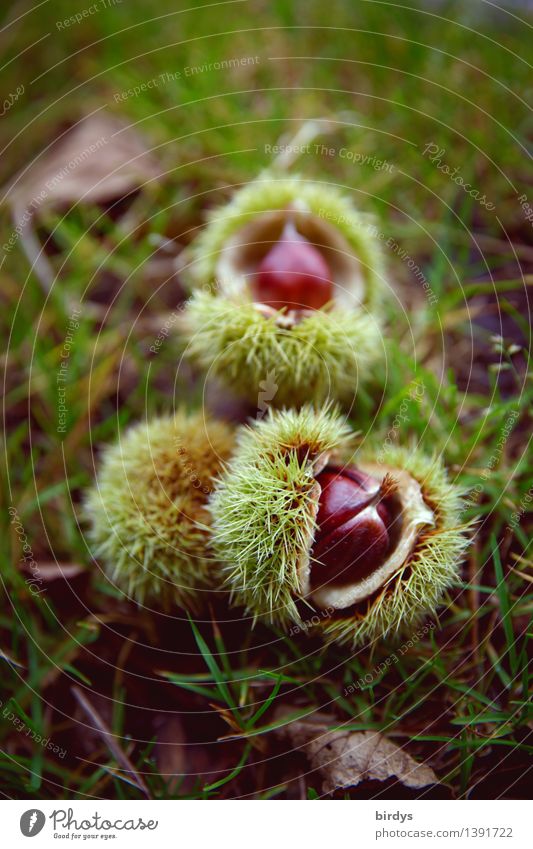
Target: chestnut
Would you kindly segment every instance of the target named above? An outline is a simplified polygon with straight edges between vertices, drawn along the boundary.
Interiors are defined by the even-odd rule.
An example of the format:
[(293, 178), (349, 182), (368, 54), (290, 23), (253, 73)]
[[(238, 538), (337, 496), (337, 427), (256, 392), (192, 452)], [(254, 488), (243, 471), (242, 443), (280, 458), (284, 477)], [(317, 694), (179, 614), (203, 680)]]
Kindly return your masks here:
[(179, 409), (175, 414), (157, 417), (130, 427), (115, 444), (106, 446), (99, 464), (95, 482), (85, 496), (84, 515), (89, 524), (88, 534), (94, 558), (98, 559), (109, 580), (126, 595), (140, 604), (150, 603), (165, 608), (180, 604), (191, 610), (199, 609), (208, 589), (216, 583), (208, 527), (210, 516), (206, 508), (208, 495), (213, 486), (213, 479), (233, 450), (234, 430), (224, 423), (206, 418), (202, 412), (189, 413)]
[(389, 527), (393, 516), (391, 500), (394, 489), (394, 480), (387, 476), (380, 484), (376, 479), (353, 467), (342, 469), (333, 466), (329, 466), (315, 477), (321, 488), (317, 519), (317, 525), (312, 552), (311, 583), (347, 582), (367, 577), (382, 562), (390, 547)]
[(279, 239), (262, 259), (256, 272), (252, 278), (252, 289), (254, 300), (278, 310), (285, 308), (292, 310), (307, 309), (321, 309), (333, 298), (333, 285), (331, 281), (331, 272), (323, 255), (309, 240), (299, 233), (292, 218), (287, 218)]
[(365, 447), (354, 454), (354, 435), (343, 418), (330, 410), (305, 406), (298, 410), (271, 411), (266, 417), (241, 430), (235, 451), (218, 480), (210, 499), (214, 551), (222, 563), (225, 586), (235, 604), (243, 606), (255, 623), (258, 619), (287, 628), (312, 620), (312, 632), (318, 631), (326, 640), (357, 645), (403, 631), (436, 609), (448, 587), (458, 579), (458, 566), (470, 541), (469, 524), (462, 523), (463, 492), (448, 480), (442, 461), (412, 446)]
[(191, 294), (179, 323), (180, 337), (185, 340), (184, 355), (198, 367), (248, 401), (255, 404), (266, 376), (274, 372), (278, 388), (271, 404), (278, 407), (321, 403), (329, 399), (351, 403), (357, 385), (370, 379), (384, 351), (382, 333), (383, 303), (387, 290), (382, 248), (376, 224), (353, 205), (351, 198), (328, 183), (266, 173), (236, 192), (228, 203), (211, 211), (208, 222), (180, 257), (180, 266)]

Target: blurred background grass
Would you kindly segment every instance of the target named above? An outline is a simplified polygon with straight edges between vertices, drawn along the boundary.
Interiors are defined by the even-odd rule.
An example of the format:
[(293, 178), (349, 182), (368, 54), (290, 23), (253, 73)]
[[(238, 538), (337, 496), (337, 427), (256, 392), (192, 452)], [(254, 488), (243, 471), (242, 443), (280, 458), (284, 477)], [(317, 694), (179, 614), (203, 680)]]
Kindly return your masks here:
[[(217, 685), (213, 656), (228, 679), (248, 737), (254, 727), (251, 693), (265, 700), (274, 674), (280, 686), (275, 698), (324, 706), (353, 727), (384, 729), (420, 759), (429, 759), (446, 787), (438, 793), (490, 797), (524, 794), (531, 745), (528, 694), (528, 624), (532, 606), (527, 525), (532, 479), (528, 458), (531, 385), (528, 375), (529, 299), (533, 253), (531, 226), (518, 199), (524, 192), (531, 201), (531, 22), (479, 2), (418, 6), (373, 0), (308, 2), (246, 0), (201, 6), (140, 0), (100, 3), (78, 23), (65, 21), (91, 5), (60, 0), (39, 5), (7, 4), (0, 13), (4, 98), (23, 90), (0, 120), (0, 182), (6, 185), (59, 135), (91, 112), (114, 114), (146, 141), (163, 177), (111, 205), (86, 204), (43, 212), (37, 232), (57, 281), (47, 295), (18, 242), (0, 265), (1, 333), (5, 341), (1, 556), (5, 598), (0, 613), (0, 648), (4, 654), (1, 701), (29, 727), (66, 747), (65, 762), (2, 717), (3, 793), (8, 796), (143, 796), (180, 797), (299, 795), (298, 762), (241, 742), (213, 744), (226, 731), (227, 690)], [(312, 147), (295, 165), (302, 174), (344, 187), (358, 206), (375, 214), (382, 232), (398, 246), (386, 255), (394, 293), (389, 306), (387, 372), (376, 377), (373, 391), (359, 397), (354, 421), (360, 430), (387, 434), (411, 380), (423, 380), (427, 392), (401, 432), (443, 452), (454, 477), (476, 492), (467, 516), (482, 516), (464, 579), (442, 616), (443, 630), (428, 636), (393, 670), (350, 700), (342, 697), (343, 688), (369, 668), (364, 651), (346, 661), (342, 651), (282, 637), (270, 649), (260, 648), (264, 635), (242, 637), (229, 623), (199, 625), (214, 653), (205, 664), (206, 643), (198, 642), (186, 619), (170, 623), (156, 613), (139, 613), (117, 596), (95, 568), (79, 525), (80, 494), (92, 479), (95, 453), (127, 423), (186, 401), (200, 404), (202, 388), (177, 360), (175, 347), (167, 340), (157, 357), (148, 356), (154, 337), (183, 294), (171, 261), (204, 220), (205, 212), (273, 162), (270, 146), (289, 140), (306, 121), (319, 119), (322, 130)], [(80, 737), (80, 722), (88, 723), (73, 692), (74, 685), (91, 687), (92, 699), (136, 765), (135, 781), (92, 729)], [(82, 306), (69, 360), (67, 433), (57, 433), (57, 368), (75, 304)], [(193, 782), (168, 783), (161, 764), (158, 739), (176, 740), (176, 716), (185, 728), (180, 754), (188, 753), (184, 771), (200, 774)], [(44, 594), (32, 596), (21, 561), (24, 551), (7, 508), (16, 509), (34, 558), (49, 576)], [(430, 143), (442, 151), (439, 158), (495, 206), (490, 209), (471, 197), (423, 152)], [(407, 791), (395, 784), (357, 788), (356, 794), (395, 798)], [(410, 258), (419, 266), (437, 299), (429, 305), (409, 267)], [(5, 191), (0, 216), (4, 243), (14, 227)], [(372, 664), (391, 651), (385, 644), (375, 648)], [(311, 774), (306, 792), (320, 791), (320, 781)], [(501, 433), (511, 415), (513, 425), (502, 447)], [(355, 163), (339, 153), (343, 149), (358, 155)], [(216, 69), (233, 58), (247, 63)]]

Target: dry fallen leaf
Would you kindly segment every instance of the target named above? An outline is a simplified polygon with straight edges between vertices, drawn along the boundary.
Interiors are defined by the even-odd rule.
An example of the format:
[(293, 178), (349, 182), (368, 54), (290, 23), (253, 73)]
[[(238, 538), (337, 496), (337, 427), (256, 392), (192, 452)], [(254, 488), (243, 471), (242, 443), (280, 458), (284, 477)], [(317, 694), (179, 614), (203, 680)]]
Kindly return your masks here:
[(186, 746), (187, 742), (182, 720), (177, 716), (172, 714), (167, 716), (163, 715), (157, 716), (154, 721), (157, 738), (155, 749), (155, 757), (158, 770), (168, 784), (171, 792), (178, 788), (180, 779), (186, 774)]
[(120, 745), (116, 736), (111, 732), (110, 728), (102, 716), (84, 694), (82, 690), (78, 687), (72, 687), (71, 690), (73, 695), (81, 708), (90, 721), (89, 729), (99, 734), (106, 746), (129, 781), (137, 786), (147, 798), (151, 798), (150, 792), (142, 775), (137, 771), (129, 757), (123, 750)]
[(337, 789), (357, 786), (361, 781), (374, 780), (384, 781), (395, 776), (405, 787), (418, 788), (439, 782), (431, 767), (416, 762), (409, 754), (378, 732), (372, 731), (359, 732), (338, 730), (328, 731), (326, 722), (320, 716), (313, 719), (305, 719), (293, 721), (280, 729), (280, 733), (287, 737), (295, 748), (301, 748), (309, 760), (312, 769), (320, 771), (323, 778), (322, 789), (324, 793), (330, 793)]
[(82, 119), (36, 158), (34, 162), (14, 178), (7, 192), (11, 206), (20, 210), (72, 204), (80, 200), (93, 203), (105, 203), (125, 196), (148, 181), (157, 179), (160, 173), (157, 163), (139, 135), (110, 115), (99, 113)]
[(108, 114), (101, 112), (84, 118), (38, 155), (34, 161), (19, 172), (5, 189), (5, 196), (11, 208), (15, 229), (12, 239), (20, 238), (21, 244), (45, 288), (49, 289), (53, 281), (53, 272), (34, 232), (33, 222), (44, 208), (66, 208), (79, 202), (92, 203), (108, 203), (122, 198), (160, 177), (160, 167), (138, 133)]

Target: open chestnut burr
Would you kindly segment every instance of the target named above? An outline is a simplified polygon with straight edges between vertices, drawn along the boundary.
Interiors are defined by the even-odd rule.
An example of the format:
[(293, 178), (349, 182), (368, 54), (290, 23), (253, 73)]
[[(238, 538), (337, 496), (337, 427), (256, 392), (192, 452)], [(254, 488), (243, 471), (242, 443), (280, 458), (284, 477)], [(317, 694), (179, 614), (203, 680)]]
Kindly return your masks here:
[(442, 463), (412, 447), (379, 450), (380, 463), (371, 450), (353, 452), (353, 436), (344, 421), (330, 411), (305, 408), (274, 413), (241, 433), (236, 451), (218, 481), (210, 500), (214, 549), (224, 565), (224, 588), (230, 591), (234, 603), (244, 606), (254, 621), (260, 619), (285, 627), (311, 620), (326, 638), (356, 645), (404, 629), (436, 610), (446, 589), (457, 577), (457, 568), (468, 542), (468, 526), (461, 523), (462, 492), (449, 482)]
[(213, 213), (203, 232), (190, 247), (185, 271), (192, 293), (183, 316), (182, 329), (186, 339), (185, 356), (254, 403), (267, 376), (275, 374), (278, 389), (272, 402), (275, 406), (296, 405), (333, 399), (352, 400), (359, 381), (367, 380), (382, 351), (380, 307), (385, 289), (382, 257), (377, 228), (337, 188), (300, 179), (264, 175), (236, 194), (229, 204)]

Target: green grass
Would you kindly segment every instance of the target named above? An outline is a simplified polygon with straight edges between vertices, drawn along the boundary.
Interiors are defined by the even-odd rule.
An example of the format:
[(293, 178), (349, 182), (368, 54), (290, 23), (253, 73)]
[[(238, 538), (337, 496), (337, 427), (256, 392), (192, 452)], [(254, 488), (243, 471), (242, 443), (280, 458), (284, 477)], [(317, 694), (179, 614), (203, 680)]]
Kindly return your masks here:
[[(531, 166), (524, 152), (533, 127), (529, 109), (531, 48), (524, 25), (510, 17), (481, 15), (453, 3), (442, 18), (381, 2), (229, 2), (199, 14), (167, 1), (127, 0), (65, 29), (54, 25), (84, 4), (58, 0), (34, 10), (0, 35), (5, 98), (23, 84), (25, 92), (2, 117), (0, 180), (4, 185), (59, 133), (88, 112), (106, 108), (145, 136), (166, 176), (131, 201), (126, 217), (85, 204), (43, 215), (38, 232), (58, 280), (47, 297), (18, 243), (0, 265), (1, 333), (6, 341), (0, 537), (4, 604), (0, 605), (1, 793), (14, 798), (144, 798), (143, 781), (154, 798), (291, 797), (303, 793), (296, 776), (307, 768), (275, 737), (280, 705), (301, 716), (320, 708), (332, 716), (332, 727), (381, 730), (420, 761), (428, 760), (453, 797), (523, 796), (532, 748), (528, 664), (533, 606), (528, 526), (532, 473), (528, 458), (532, 388), (528, 374), (529, 300), (532, 264), (531, 229), (516, 199), (524, 191), (532, 203)], [(354, 426), (363, 433), (387, 435), (412, 380), (422, 381), (426, 390), (396, 435), (441, 451), (454, 477), (475, 493), (464, 519), (479, 517), (474, 546), (436, 628), (369, 683), (345, 696), (345, 690), (388, 657), (395, 644), (382, 643), (349, 657), (341, 647), (326, 650), (303, 635), (246, 630), (215, 601), (211, 620), (191, 622), (182, 611), (176, 621), (128, 606), (104, 580), (91, 558), (79, 517), (82, 491), (92, 482), (94, 454), (129, 423), (167, 410), (185, 397), (193, 408), (202, 402), (202, 382), (193, 385), (169, 338), (154, 358), (148, 352), (159, 327), (181, 298), (176, 280), (154, 277), (154, 260), (166, 255), (155, 246), (168, 237), (180, 248), (189, 242), (205, 212), (273, 161), (266, 149), (314, 118), (328, 119), (330, 131), (316, 138), (337, 153), (304, 154), (296, 166), (303, 174), (346, 188), (356, 204), (373, 213), (398, 248), (385, 251), (397, 298), (388, 308), (387, 367), (359, 397)], [(161, 775), (158, 737), (170, 714), (180, 718), (187, 738), (184, 770), (196, 777), (172, 782)], [(22, 546), (8, 508), (15, 508), (36, 562), (79, 565), (79, 575), (46, 582), (40, 595), (33, 595), (21, 566)], [(82, 307), (69, 361), (67, 433), (57, 434), (57, 369), (73, 303)], [(133, 765), (132, 773), (114, 756), (72, 695), (75, 687), (82, 689)], [(495, 204), (494, 212), (472, 199), (422, 152), (430, 142), (447, 151), (441, 159)], [(257, 62), (234, 70), (186, 74), (185, 69), (236, 57), (257, 57)], [(177, 70), (180, 77), (119, 102), (115, 94)], [(344, 148), (391, 163), (391, 171), (351, 162), (338, 154)], [(397, 798), (398, 788), (386, 786), (355, 789), (352, 795)], [(418, 264), (437, 299), (431, 306), (407, 263)], [(14, 229), (6, 203), (0, 209), (1, 245)], [(304, 778), (307, 799), (321, 796), (321, 779), (313, 773)], [(67, 750), (64, 759), (34, 741), (28, 729)], [(2, 26), (21, 13), (19, 4), (0, 12)], [(21, 719), (23, 732), (2, 715), (4, 708)], [(19, 52), (46, 36), (17, 60)]]

